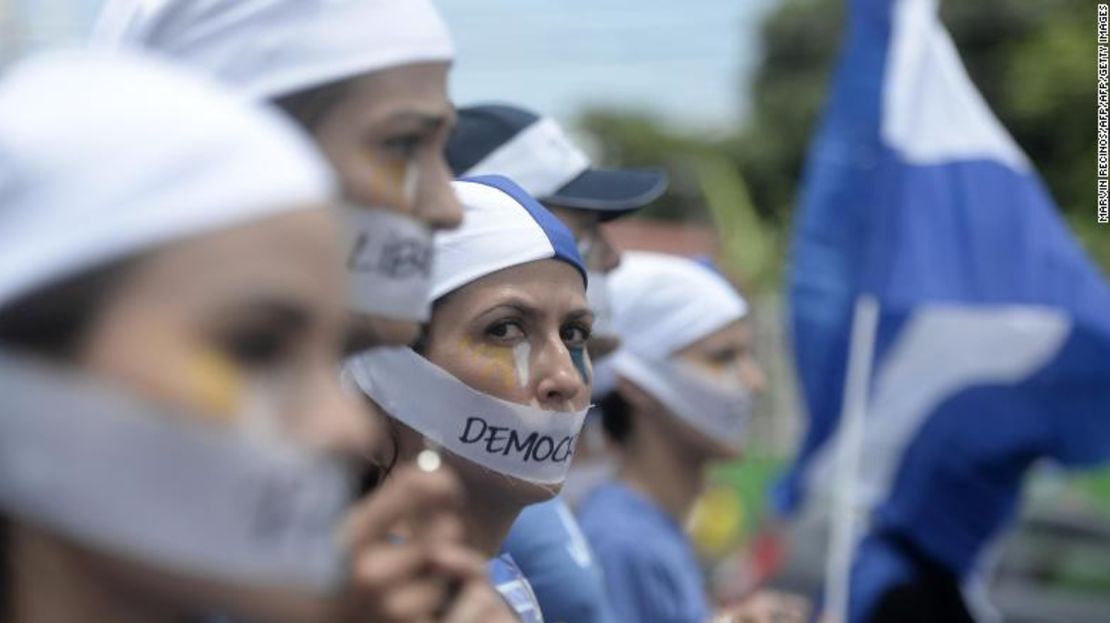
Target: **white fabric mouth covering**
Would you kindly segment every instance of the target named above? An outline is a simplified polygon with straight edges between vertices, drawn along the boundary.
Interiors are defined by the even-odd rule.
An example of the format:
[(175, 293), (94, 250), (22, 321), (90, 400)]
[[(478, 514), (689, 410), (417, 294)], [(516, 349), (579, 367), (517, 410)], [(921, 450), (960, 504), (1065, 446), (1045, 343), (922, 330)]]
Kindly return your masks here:
[(97, 550), (181, 574), (254, 587), (292, 589), (324, 595), (341, 587), (347, 576), (347, 555), (338, 538), (339, 525), (354, 496), (351, 467), (332, 457), (312, 454), (284, 440), (255, 437), (196, 415), (184, 414), (101, 384), (73, 370), (66, 370), (0, 351), (0, 507), (3, 513), (69, 538)]
[(408, 425), (436, 444), (471, 462), (504, 475), (543, 485), (561, 484), (565, 480), (581, 428), (588, 408), (571, 412), (553, 411), (505, 401), (472, 388), (410, 349), (401, 347), (374, 349), (349, 359), (345, 373), (392, 417)]

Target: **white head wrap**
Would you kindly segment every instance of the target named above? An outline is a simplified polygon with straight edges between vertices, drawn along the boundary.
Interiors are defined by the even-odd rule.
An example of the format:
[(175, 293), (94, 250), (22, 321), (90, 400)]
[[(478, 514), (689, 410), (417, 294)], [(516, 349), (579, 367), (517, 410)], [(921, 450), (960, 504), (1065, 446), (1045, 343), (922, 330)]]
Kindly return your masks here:
[(423, 62), (452, 60), (453, 48), (447, 29), (430, 0), (109, 0), (94, 31), (93, 42), (116, 46), (131, 45), (151, 49), (201, 67), (252, 96), (269, 99), (390, 67)]
[(748, 305), (731, 284), (716, 271), (692, 259), (656, 253), (630, 251), (622, 254), (622, 261), (618, 268), (609, 274), (609, 286), (615, 318), (622, 341), (622, 347), (644, 357), (655, 359), (665, 358), (746, 315)]
[(463, 179), (452, 184), (464, 211), (463, 223), (457, 229), (436, 234), (432, 279), (432, 300), (436, 299), (466, 284), (503, 269), (541, 259), (558, 259), (573, 265), (586, 280), (586, 269), (570, 230), (518, 185), (503, 176), (490, 175)]
[(333, 182), (327, 166), (302, 134), (275, 112), (239, 100), (203, 79), (145, 58), (66, 51), (32, 59), (12, 67), (0, 84), (0, 305), (36, 287), (85, 269), (165, 242), (324, 202), (333, 195)]
[(678, 351), (745, 316), (747, 312), (746, 302), (723, 276), (710, 267), (690, 259), (654, 253), (625, 252), (619, 267), (609, 275), (616, 328), (622, 339), (621, 348), (607, 363), (615, 374), (635, 382), (680, 418), (710, 438), (738, 450), (752, 409), (752, 394), (738, 377), (712, 377), (672, 356)]

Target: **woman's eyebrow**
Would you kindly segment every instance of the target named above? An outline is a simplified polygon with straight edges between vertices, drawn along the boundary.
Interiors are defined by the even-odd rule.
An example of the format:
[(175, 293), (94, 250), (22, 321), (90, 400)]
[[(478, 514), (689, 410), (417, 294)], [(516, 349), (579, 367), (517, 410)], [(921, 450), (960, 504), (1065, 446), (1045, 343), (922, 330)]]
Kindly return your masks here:
[(310, 315), (300, 303), (291, 300), (280, 298), (259, 298), (228, 306), (221, 314), (222, 319), (239, 323), (246, 321), (263, 323), (289, 331), (301, 330), (309, 325)]
[(477, 314), (477, 318), (484, 318), (484, 316), (496, 313), (499, 311), (511, 310), (527, 319), (532, 319), (541, 318), (545, 313), (543, 309), (536, 304), (518, 295), (506, 295), (504, 299), (499, 299), (491, 303), (484, 306), (481, 312)]
[(578, 321), (587, 320), (594, 321), (594, 312), (588, 308), (580, 308), (567, 312), (564, 316), (565, 321)]
[(436, 130), (448, 122), (450, 116), (446, 112), (442, 114), (405, 111), (401, 111), (390, 115), (385, 120), (390, 123), (404, 123), (417, 125), (424, 130)]
[(711, 349), (706, 353), (709, 357), (715, 360), (729, 360), (737, 357), (743, 353), (744, 349), (737, 345), (729, 345)]
[[(477, 316), (480, 318), (500, 310), (510, 309), (522, 316), (529, 318), (541, 318), (546, 315), (559, 313), (558, 311), (532, 303), (524, 298), (516, 296), (511, 296), (492, 304)], [(593, 312), (587, 307), (580, 307), (566, 312), (559, 316), (560, 322), (593, 319)]]
[(485, 308), (479, 315), (479, 317), (487, 315), (502, 310), (508, 309), (527, 317), (533, 317), (541, 315), (542, 311), (538, 307), (518, 298), (512, 298), (499, 301)]

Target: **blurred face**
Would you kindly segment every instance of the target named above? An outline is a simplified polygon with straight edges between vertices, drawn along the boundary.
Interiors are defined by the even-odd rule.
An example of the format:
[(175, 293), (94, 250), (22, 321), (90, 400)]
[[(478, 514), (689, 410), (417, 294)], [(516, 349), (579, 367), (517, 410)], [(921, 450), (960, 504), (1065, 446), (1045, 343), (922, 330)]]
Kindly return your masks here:
[[(578, 244), (578, 249), (589, 271), (608, 273), (616, 269), (620, 262), (620, 254), (606, 235), (600, 220), (600, 214), (594, 211), (566, 208), (545, 204), (552, 212), (573, 234)], [(590, 354), (595, 359), (600, 359), (615, 351), (619, 347), (620, 341), (616, 336), (605, 336), (595, 335), (589, 346)]]
[[(709, 377), (715, 378), (725, 384), (739, 380), (755, 397), (766, 391), (766, 378), (762, 369), (755, 360), (752, 353), (752, 338), (750, 326), (744, 321), (738, 320), (678, 351), (674, 356)], [(736, 457), (737, 451), (691, 429), (682, 422), (675, 422), (689, 431), (684, 437), (694, 446), (711, 458), (727, 459)]]
[[(360, 460), (368, 454), (376, 433), (361, 406), (341, 389), (337, 374), (348, 318), (344, 303), (345, 279), (337, 254), (338, 238), (329, 210), (302, 210), (173, 244), (135, 263), (93, 324), (78, 360), (89, 372), (209, 421), (230, 422), (260, 408), (264, 417), (250, 425), (287, 437), (301, 446)], [(232, 589), (209, 581), (185, 579), (104, 556), (91, 556), (98, 573), (147, 595), (182, 603), (218, 604), (229, 611), (280, 621), (313, 619), (319, 602), (284, 591), (274, 594)]]
[[(449, 184), (452, 176), (444, 158), (444, 146), (454, 122), (454, 112), (446, 93), (448, 63), (435, 62), (401, 66), (374, 72), (351, 81), (340, 99), (327, 112), (314, 129), (315, 139), (339, 175), (347, 201), (358, 206), (404, 213), (435, 229), (455, 228), (462, 219), (462, 211)], [(409, 344), (419, 334), (419, 324), (363, 314), (359, 321), (364, 346)]]
[[(706, 377), (714, 378), (725, 386), (740, 381), (756, 398), (765, 391), (767, 383), (764, 373), (752, 355), (750, 328), (746, 322), (738, 320), (678, 351), (674, 356)], [(735, 458), (738, 454), (735, 450), (696, 429), (680, 417), (674, 414), (650, 393), (650, 388), (642, 387), (631, 381), (622, 378), (619, 383), (622, 394), (639, 413), (666, 415), (666, 417), (639, 417), (634, 426), (657, 426), (663, 428), (666, 438), (676, 441), (675, 450), (689, 455), (692, 460), (719, 460)]]
[(82, 362), (92, 372), (134, 388), (165, 403), (182, 406), (204, 418), (234, 418), (247, 401), (264, 397), (276, 430), (310, 448), (359, 457), (369, 445), (371, 434), (360, 409), (342, 390), (336, 373), (346, 333), (345, 282), (337, 256), (336, 230), (325, 210), (304, 210), (175, 244), (159, 251), (133, 269), (97, 321), (83, 350)]
[[(473, 388), (501, 399), (555, 411), (575, 412), (589, 405), (592, 369), (586, 349), (592, 321), (581, 277), (570, 265), (558, 260), (541, 260), (499, 271), (469, 284), (442, 299), (436, 308), (429, 329), (426, 353), (427, 358)], [(456, 460), (456, 467), (466, 483), (476, 479), (481, 486), (502, 488), (509, 479), (483, 470), (464, 461)], [(528, 502), (549, 497), (553, 490), (515, 480), (515, 488)]]
[(762, 394), (766, 389), (766, 378), (764, 372), (753, 357), (751, 328), (746, 322), (738, 320), (678, 351), (675, 356), (707, 375), (715, 377), (729, 377), (740, 380), (754, 395)]
[(589, 270), (604, 273), (608, 273), (616, 269), (620, 262), (620, 254), (607, 236), (602, 226), (599, 213), (594, 211), (558, 207), (545, 204), (562, 223), (568, 227), (578, 242), (580, 252)]

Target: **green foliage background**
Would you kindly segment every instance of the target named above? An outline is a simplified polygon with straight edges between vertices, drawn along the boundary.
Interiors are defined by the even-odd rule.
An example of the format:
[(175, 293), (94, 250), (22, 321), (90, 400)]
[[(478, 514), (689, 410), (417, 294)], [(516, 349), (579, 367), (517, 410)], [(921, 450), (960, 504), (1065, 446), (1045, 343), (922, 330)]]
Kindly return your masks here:
[[(805, 152), (822, 104), (842, 31), (844, 0), (784, 0), (762, 26), (763, 59), (749, 88), (753, 111), (744, 127), (715, 137), (674, 132), (649, 118), (611, 110), (591, 110), (581, 116), (580, 126), (599, 140), (603, 160), (613, 165), (667, 165), (675, 178), (671, 191), (647, 212), (651, 216), (716, 223), (724, 235), (725, 260), (748, 288), (775, 289), (781, 284), (787, 240)], [(1098, 227), (1095, 216), (1095, 3), (1088, 0), (949, 0), (943, 3), (943, 15), (972, 77), (990, 105), (1036, 165), (1076, 235), (1105, 272), (1110, 270), (1110, 227)]]

